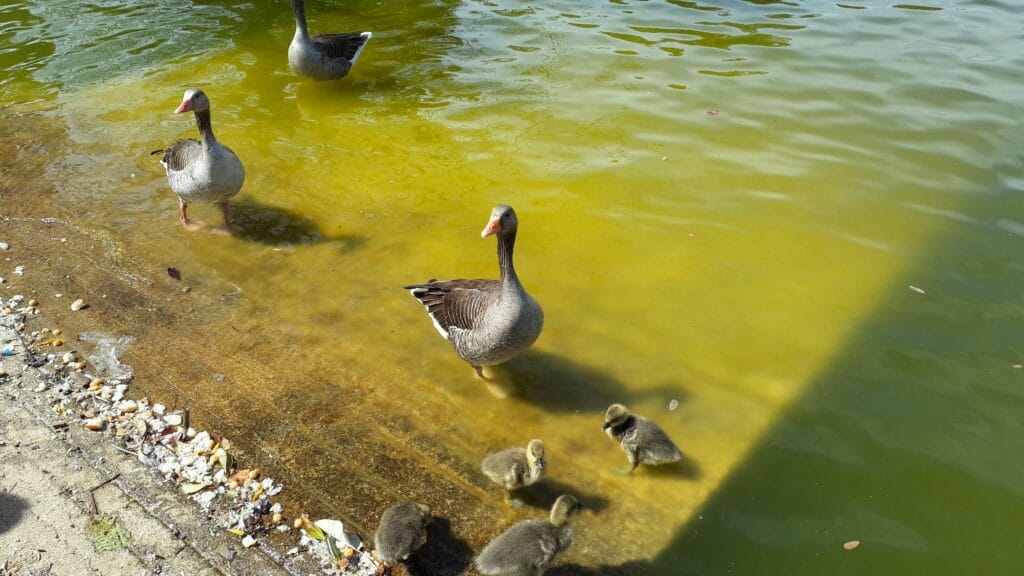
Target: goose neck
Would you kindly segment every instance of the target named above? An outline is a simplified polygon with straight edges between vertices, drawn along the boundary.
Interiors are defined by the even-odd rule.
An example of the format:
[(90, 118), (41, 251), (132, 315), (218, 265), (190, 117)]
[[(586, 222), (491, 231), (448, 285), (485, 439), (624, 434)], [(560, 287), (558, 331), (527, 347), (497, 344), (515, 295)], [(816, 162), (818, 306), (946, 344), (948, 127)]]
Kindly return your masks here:
[(293, 0), (292, 2), (295, 15), (296, 27), (295, 38), (306, 39), (308, 38), (308, 32), (305, 13), (305, 9), (303, 0)]
[(195, 111), (195, 116), (202, 142), (205, 146), (209, 146), (217, 142), (212, 130), (211, 115), (209, 110)]
[(518, 285), (519, 281), (513, 265), (513, 253), (516, 233), (514, 230), (510, 232), (498, 235), (497, 243), (499, 267), (503, 287), (513, 287)]

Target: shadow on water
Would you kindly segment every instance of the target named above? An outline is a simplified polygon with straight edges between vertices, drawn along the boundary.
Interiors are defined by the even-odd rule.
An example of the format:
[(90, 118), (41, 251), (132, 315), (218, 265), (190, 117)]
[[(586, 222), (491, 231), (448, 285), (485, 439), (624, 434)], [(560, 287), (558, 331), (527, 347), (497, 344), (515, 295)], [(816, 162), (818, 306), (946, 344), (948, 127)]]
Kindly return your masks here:
[(5, 493), (0, 493), (0, 535), (16, 527), (20, 522), (25, 512), (29, 507), (28, 503), (21, 498), (11, 494)]
[(583, 504), (586, 509), (596, 514), (601, 512), (607, 508), (609, 504), (608, 499), (593, 493), (586, 492), (577, 486), (566, 484), (550, 478), (545, 478), (538, 483), (518, 491), (514, 496), (519, 498), (525, 505), (545, 511), (549, 511), (558, 497), (564, 494), (572, 495)]
[[(1012, 573), (1024, 564), (1024, 549), (1019, 545), (1020, 519), (1024, 517), (1024, 445), (1020, 431), (1024, 389), (1020, 363), (1024, 353), (1019, 330), (1024, 317), (1020, 287), (1021, 224), (1007, 224), (1009, 214), (1024, 214), (1024, 196), (1000, 192), (996, 183), (993, 193), (978, 195), (935, 245), (921, 255), (872, 317), (868, 318), (835, 358), (778, 419), (749, 454), (649, 566), (628, 566), (591, 570), (562, 567), (547, 574), (857, 574)], [(844, 550), (845, 541), (860, 540), (857, 550)], [(924, 287), (924, 294), (907, 288), (907, 284)]]
[(546, 410), (564, 412), (588, 412), (603, 413), (612, 403), (631, 403), (650, 397), (667, 398), (680, 398), (682, 385), (665, 383), (658, 387), (639, 392), (631, 391), (618, 379), (559, 355), (532, 349), (497, 369), (506, 373), (512, 385), (511, 394)]
[(330, 236), (322, 233), (311, 218), (303, 217), (283, 209), (269, 206), (246, 199), (231, 203), (231, 223), (238, 230), (235, 235), (245, 240), (281, 247), (317, 244), (335, 244), (343, 253), (352, 251), (365, 244), (365, 238), (351, 235), (342, 235)]
[(471, 563), (473, 555), (473, 551), (467, 543), (455, 536), (452, 532), (450, 523), (447, 519), (435, 517), (427, 527), (427, 541), (410, 559), (406, 566), (407, 571), (413, 576), (455, 576), (464, 573)]

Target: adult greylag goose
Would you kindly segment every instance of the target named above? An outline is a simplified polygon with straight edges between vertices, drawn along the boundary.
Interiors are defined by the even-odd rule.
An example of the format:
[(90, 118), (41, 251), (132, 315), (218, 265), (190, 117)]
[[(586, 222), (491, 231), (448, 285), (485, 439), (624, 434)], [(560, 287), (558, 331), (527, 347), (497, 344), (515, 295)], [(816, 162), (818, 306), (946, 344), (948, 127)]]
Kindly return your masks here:
[(578, 513), (582, 506), (572, 495), (562, 495), (556, 500), (547, 519), (524, 520), (516, 524), (490, 542), (481, 552), (475, 562), (480, 573), (489, 576), (540, 576), (558, 556), (571, 546), (574, 535), (573, 527), (569, 524), (570, 519)]
[(424, 284), (405, 286), (425, 307), (438, 332), (453, 344), (457, 354), (474, 368), (478, 377), (484, 378), (483, 366), (499, 364), (510, 360), (534, 343), (542, 331), (544, 315), (540, 305), (528, 294), (518, 278), (513, 265), (513, 251), (518, 225), (517, 217), (512, 207), (500, 205), (493, 208), (490, 218), (480, 236), (497, 235), (497, 246), (500, 280), (460, 279), (445, 281), (431, 280)]
[(170, 188), (179, 196), (179, 211), (182, 224), (188, 228), (192, 227), (187, 215), (187, 207), (190, 202), (220, 204), (223, 214), (225, 228), (230, 229), (228, 218), (228, 201), (239, 192), (244, 181), (244, 167), (233, 151), (216, 140), (212, 130), (209, 98), (200, 90), (190, 89), (185, 91), (182, 102), (174, 113), (193, 112), (200, 132), (200, 140), (190, 139), (177, 140), (164, 149), (153, 151), (152, 155), (163, 154), (160, 162), (165, 168)]
[(296, 30), (288, 50), (289, 64), (293, 71), (301, 75), (317, 80), (335, 80), (346, 76), (358, 59), (366, 44), (372, 36), (371, 32), (355, 32), (309, 36), (305, 14), (304, 0), (292, 0), (296, 23)]

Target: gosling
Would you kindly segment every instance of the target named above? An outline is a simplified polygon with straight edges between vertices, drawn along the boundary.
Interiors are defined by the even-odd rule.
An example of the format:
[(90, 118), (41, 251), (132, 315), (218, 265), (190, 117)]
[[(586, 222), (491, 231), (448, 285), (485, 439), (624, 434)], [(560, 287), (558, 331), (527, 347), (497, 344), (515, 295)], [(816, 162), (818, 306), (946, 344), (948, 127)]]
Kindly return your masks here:
[(540, 576), (557, 556), (569, 548), (573, 539), (573, 530), (568, 521), (582, 508), (582, 504), (570, 495), (562, 495), (556, 501), (551, 510), (549, 519), (537, 519), (521, 521), (493, 540), (485, 547), (476, 560), (476, 565), (480, 573), (489, 576), (496, 575), (509, 576), (507, 575)]
[(629, 413), (624, 405), (612, 404), (605, 413), (605, 423), (602, 428), (609, 436), (617, 441), (627, 456), (631, 465), (626, 474), (632, 473), (641, 464), (651, 466), (676, 462), (682, 459), (681, 451), (661, 428), (645, 417)]
[(385, 564), (392, 564), (402, 561), (406, 561), (424, 542), (426, 538), (426, 527), (430, 521), (430, 511), (427, 506), (406, 501), (400, 501), (383, 512), (375, 537), (375, 543), (376, 553)]
[(542, 478), (546, 464), (544, 458), (544, 446), (542, 441), (538, 439), (532, 439), (525, 448), (511, 448), (490, 455), (482, 461), (481, 470), (485, 476), (495, 483), (502, 486), (506, 491), (506, 500), (512, 505), (517, 507), (522, 504), (517, 500), (512, 499), (511, 491), (534, 484)]

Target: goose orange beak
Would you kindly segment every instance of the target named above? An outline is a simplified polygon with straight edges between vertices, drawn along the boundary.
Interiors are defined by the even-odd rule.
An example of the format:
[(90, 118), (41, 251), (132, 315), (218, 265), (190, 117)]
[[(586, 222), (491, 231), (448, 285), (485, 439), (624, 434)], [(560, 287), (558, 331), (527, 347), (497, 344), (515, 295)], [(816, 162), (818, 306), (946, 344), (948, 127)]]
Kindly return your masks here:
[(500, 218), (492, 218), (488, 223), (481, 233), (482, 238), (495, 234), (500, 228)]
[(192, 105), (191, 100), (187, 99), (182, 101), (182, 102), (179, 106), (175, 111), (176, 115), (177, 114), (185, 112), (192, 110)]

